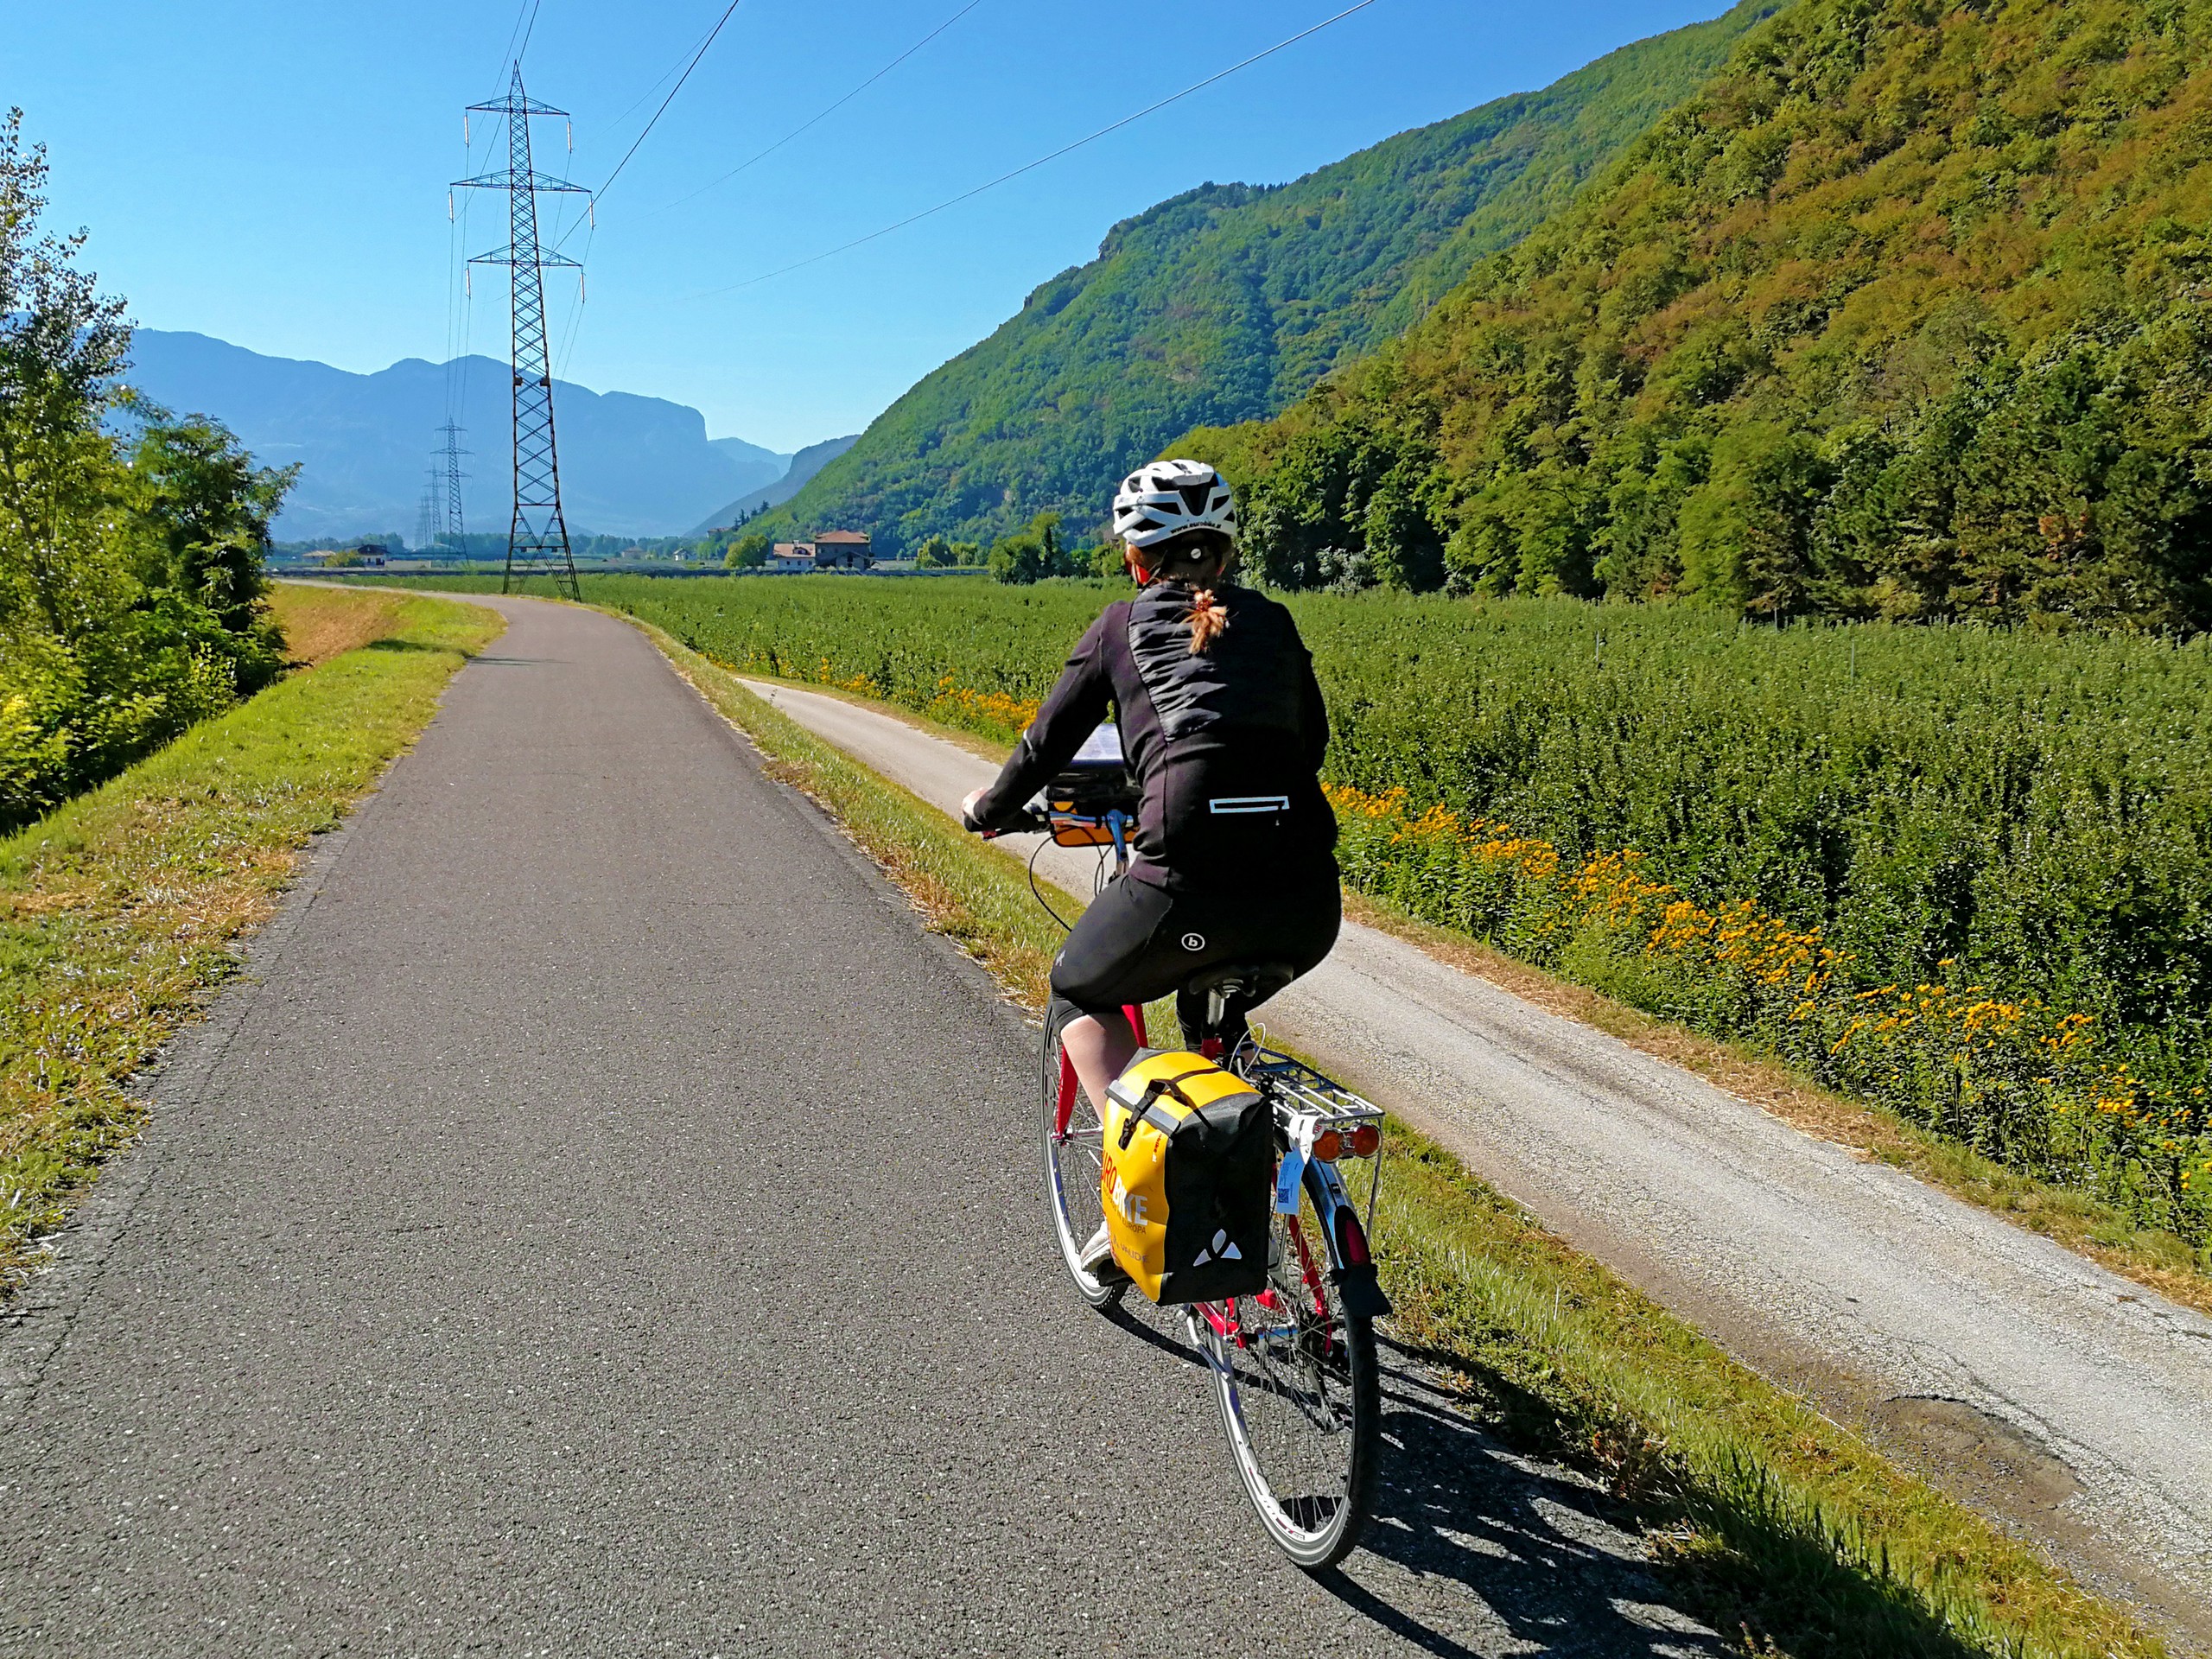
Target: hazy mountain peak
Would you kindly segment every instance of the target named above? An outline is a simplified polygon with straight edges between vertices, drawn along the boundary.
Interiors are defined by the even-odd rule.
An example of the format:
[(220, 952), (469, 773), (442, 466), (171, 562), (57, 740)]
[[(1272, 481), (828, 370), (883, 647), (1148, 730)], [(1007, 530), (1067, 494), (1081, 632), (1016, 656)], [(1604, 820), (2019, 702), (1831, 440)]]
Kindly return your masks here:
[[(357, 373), (320, 362), (264, 355), (199, 333), (137, 330), (128, 382), (160, 404), (223, 420), (264, 463), (302, 463), (301, 479), (275, 529), (281, 539), (414, 531), (423, 485), (448, 407), (466, 429), (466, 512), (472, 529), (504, 527), (511, 505), (509, 367), (504, 361), (474, 353), (442, 365), (410, 356), (371, 373)], [(686, 534), (718, 503), (774, 485), (785, 476), (791, 457), (738, 438), (709, 439), (701, 411), (665, 398), (556, 381), (555, 397), (564, 505), (571, 531), (644, 536)]]

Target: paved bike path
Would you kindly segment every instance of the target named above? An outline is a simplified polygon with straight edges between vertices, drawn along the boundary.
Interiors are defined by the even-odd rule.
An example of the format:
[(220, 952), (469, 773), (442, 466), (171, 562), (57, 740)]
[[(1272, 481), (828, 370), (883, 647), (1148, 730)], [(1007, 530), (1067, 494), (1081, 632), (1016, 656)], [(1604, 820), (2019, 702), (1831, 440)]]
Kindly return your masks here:
[[(1262, 1011), (1269, 1027), (1417, 1122), (1545, 1221), (1765, 1372), (1797, 1387), (1961, 1496), (2038, 1537), (2104, 1589), (2139, 1600), (2199, 1643), (2212, 1643), (2212, 1322), (2050, 1243), (1889, 1167), (1814, 1137), (1681, 1070), (1531, 1004), (1376, 930), (1348, 924), (1330, 960)], [(948, 811), (997, 768), (887, 714), (814, 691), (753, 681), (781, 710)], [(1074, 892), (1088, 892), (1096, 856), (1046, 847), (1039, 868)]]
[(109, 1168), (59, 1255), (0, 1328), (0, 1653), (54, 1656), (301, 1653), (767, 1654), (1689, 1653), (1719, 1649), (1661, 1605), (1656, 1581), (1572, 1479), (1499, 1452), (1398, 1371), (1386, 1428), (1397, 1443), (1372, 1550), (1334, 1587), (1308, 1581), (1265, 1546), (1228, 1466), (1203, 1378), (1174, 1348), (1081, 1309), (1046, 1237), (1032, 1147), (1031, 1034), (977, 969), (935, 937), (810, 806), (782, 787), (631, 627), (587, 611), (500, 601), (509, 632), (457, 677), (426, 737), (315, 864), (236, 986), (149, 1083), (156, 1114), (143, 1146)]

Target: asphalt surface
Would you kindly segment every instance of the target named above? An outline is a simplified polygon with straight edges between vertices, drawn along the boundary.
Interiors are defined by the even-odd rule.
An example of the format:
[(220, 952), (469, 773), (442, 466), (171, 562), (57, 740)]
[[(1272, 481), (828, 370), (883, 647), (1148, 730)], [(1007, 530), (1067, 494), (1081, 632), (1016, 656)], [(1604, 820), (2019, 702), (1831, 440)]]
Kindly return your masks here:
[(0, 1332), (0, 1654), (1694, 1654), (1720, 1645), (1665, 1605), (1663, 1583), (1586, 1485), (1488, 1442), (1402, 1355), (1393, 1361), (1381, 1520), (1344, 1575), (1309, 1580), (1266, 1546), (1229, 1465), (1205, 1379), (1160, 1325), (1102, 1319), (1075, 1300), (1044, 1227), (1033, 1140), (1033, 1033), (810, 804), (765, 776), (756, 757), (626, 624), (518, 600), (506, 636), (456, 678), (436, 722), (346, 829), (327, 841), (237, 985), (146, 1083), (156, 1109), (145, 1141), (115, 1164)]
[[(2183, 1643), (2212, 1650), (2212, 1322), (2040, 1237), (1845, 1147), (1821, 1141), (1688, 1072), (1529, 1003), (1380, 931), (1348, 923), (1332, 957), (1261, 1011), (1268, 1027), (1436, 1137), (1550, 1225), (1775, 1379), (1800, 1390), (1956, 1495), (2040, 1540), (2097, 1587), (2129, 1601)], [(996, 766), (887, 714), (819, 693), (753, 682), (783, 710), (903, 785), (949, 810)], [(1095, 855), (1046, 847), (1039, 868), (1072, 892), (1089, 892)]]

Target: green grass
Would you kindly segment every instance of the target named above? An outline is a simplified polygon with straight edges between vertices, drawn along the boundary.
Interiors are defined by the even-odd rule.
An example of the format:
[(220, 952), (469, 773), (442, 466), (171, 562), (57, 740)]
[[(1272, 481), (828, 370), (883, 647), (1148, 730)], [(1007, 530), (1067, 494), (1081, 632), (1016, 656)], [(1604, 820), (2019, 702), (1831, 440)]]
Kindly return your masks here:
[[(1797, 1399), (1772, 1387), (1609, 1273), (1549, 1235), (1433, 1143), (1395, 1128), (1379, 1243), (1399, 1336), (1464, 1379), (1466, 1408), (1516, 1445), (1571, 1460), (1604, 1478), (1629, 1516), (1658, 1537), (1660, 1566), (1688, 1602), (1750, 1651), (1814, 1656), (2001, 1656), (2057, 1659), (2162, 1652), (2121, 1611), (2088, 1595), (2035, 1552), (1895, 1465)], [(719, 710), (750, 735), (778, 775), (820, 802), (911, 895), (931, 923), (989, 967), (1016, 998), (1035, 1007), (1059, 931), (1037, 912), (1015, 861), (962, 834), (943, 813), (881, 779), (781, 715), (698, 653), (649, 625), (645, 630)]]
[(445, 601), (415, 597), (391, 609), (385, 637), (281, 681), (231, 712), (201, 724), (115, 779), (0, 842), (0, 1289), (12, 1288), (35, 1258), (37, 1241), (60, 1224), (101, 1164), (130, 1141), (149, 1109), (126, 1083), (238, 967), (238, 941), (272, 912), (309, 836), (331, 828), (426, 725), (450, 676), (504, 626), (491, 612)]

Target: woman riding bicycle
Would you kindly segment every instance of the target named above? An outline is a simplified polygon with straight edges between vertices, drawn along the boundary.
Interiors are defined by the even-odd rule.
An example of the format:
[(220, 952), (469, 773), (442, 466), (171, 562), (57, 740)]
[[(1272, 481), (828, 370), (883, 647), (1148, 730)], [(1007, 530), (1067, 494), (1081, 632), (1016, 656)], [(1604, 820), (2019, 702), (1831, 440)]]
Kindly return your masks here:
[(1055, 959), (1050, 982), (1054, 997), (1081, 1014), (1065, 1026), (1064, 1046), (1085, 1093), (1095, 1103), (1136, 1053), (1136, 1039), (1121, 1009), (1179, 991), (1210, 968), (1267, 963), (1303, 976), (1328, 955), (1341, 924), (1335, 821), (1316, 778), (1328, 740), (1325, 711), (1307, 652), (1286, 608), (1234, 582), (1236, 517), (1230, 489), (1210, 465), (1174, 459), (1146, 464), (1125, 479), (1115, 501), (1113, 526), (1140, 592), (1108, 607), (1089, 630), (995, 782), (963, 802), (966, 827), (981, 832), (1024, 826), (1027, 804), (1071, 760), (1113, 707), (1130, 774), (1141, 792), (1129, 868), (1086, 909)]

